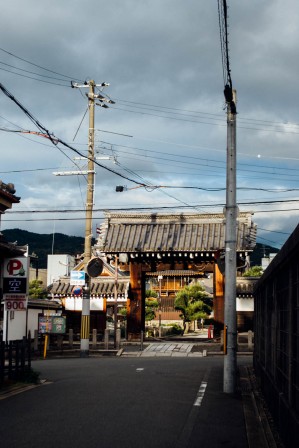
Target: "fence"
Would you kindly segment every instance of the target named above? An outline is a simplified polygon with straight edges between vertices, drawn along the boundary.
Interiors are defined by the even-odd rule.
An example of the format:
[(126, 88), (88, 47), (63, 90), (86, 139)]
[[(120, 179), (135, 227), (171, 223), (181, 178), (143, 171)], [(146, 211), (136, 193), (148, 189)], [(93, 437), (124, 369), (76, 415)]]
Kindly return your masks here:
[(0, 342), (0, 387), (4, 384), (6, 380), (14, 382), (24, 380), (26, 373), (31, 367), (31, 342), (30, 338), (23, 338), (22, 340), (10, 341), (9, 343), (3, 342), (5, 341)]
[(255, 370), (260, 382), (262, 391), (284, 442), (288, 447), (299, 446), (299, 303), (299, 225), (280, 251), (276, 256), (258, 282), (254, 293), (255, 299), (255, 338), (254, 361)]

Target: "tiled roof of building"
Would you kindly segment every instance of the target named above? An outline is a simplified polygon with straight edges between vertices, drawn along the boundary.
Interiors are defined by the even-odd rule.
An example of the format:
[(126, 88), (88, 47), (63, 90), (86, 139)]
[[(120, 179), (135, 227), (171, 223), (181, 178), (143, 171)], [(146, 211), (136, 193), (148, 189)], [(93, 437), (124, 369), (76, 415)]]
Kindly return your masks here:
[[(97, 278), (91, 278), (91, 295), (101, 295), (104, 297), (112, 296), (115, 292), (115, 280), (112, 278), (99, 277)], [(70, 278), (61, 278), (59, 282), (55, 282), (51, 287), (49, 292), (55, 296), (69, 296), (73, 295), (74, 286), (70, 285)], [(129, 285), (129, 277), (125, 278), (118, 278), (117, 285), (118, 285), (117, 290), (118, 295), (124, 295), (128, 289)]]
[(4, 258), (5, 257), (11, 257), (24, 256), (25, 253), (27, 249), (25, 246), (17, 246), (16, 244), (7, 242), (4, 238), (2, 234), (0, 232), (0, 259)]
[[(153, 214), (118, 214), (106, 212), (104, 225), (102, 225), (97, 247), (107, 254), (119, 253), (154, 252), (169, 251), (173, 252), (208, 251), (222, 250), (225, 246), (225, 219), (223, 214), (171, 214), (167, 215)], [(251, 219), (252, 213), (240, 213), (238, 217), (237, 236), (237, 251), (252, 251), (256, 243), (256, 226)]]

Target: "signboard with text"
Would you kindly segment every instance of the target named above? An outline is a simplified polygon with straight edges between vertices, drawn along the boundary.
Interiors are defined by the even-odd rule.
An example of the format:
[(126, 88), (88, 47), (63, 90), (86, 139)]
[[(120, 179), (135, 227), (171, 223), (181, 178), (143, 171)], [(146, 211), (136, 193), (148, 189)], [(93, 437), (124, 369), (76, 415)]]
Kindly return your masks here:
[(38, 332), (44, 334), (44, 333), (57, 334), (64, 334), (66, 331), (66, 320), (65, 316), (48, 316), (40, 315), (38, 318)]
[(76, 286), (85, 285), (85, 272), (83, 271), (71, 271), (70, 274), (70, 285), (72, 286)]
[(27, 297), (26, 295), (16, 294), (18, 295), (10, 294), (5, 294), (5, 311), (25, 311), (27, 308)]
[(4, 259), (3, 274), (3, 294), (5, 302), (5, 311), (23, 311), (27, 309), (28, 287), (29, 263), (29, 257), (17, 257), (15, 258), (10, 258)]

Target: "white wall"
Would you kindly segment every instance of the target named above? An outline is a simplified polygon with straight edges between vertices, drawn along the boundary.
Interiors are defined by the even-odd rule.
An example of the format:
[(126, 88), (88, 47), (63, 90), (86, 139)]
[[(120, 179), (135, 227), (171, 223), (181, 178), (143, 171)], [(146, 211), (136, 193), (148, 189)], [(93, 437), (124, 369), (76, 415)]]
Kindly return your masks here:
[(5, 315), (3, 321), (3, 340), (8, 342), (11, 340), (16, 340), (21, 339), (25, 336), (26, 330), (26, 311), (4, 311)]
[(254, 299), (252, 298), (238, 298), (237, 296), (236, 305), (237, 311), (254, 311)]
[(66, 276), (70, 276), (70, 271), (74, 269), (75, 263), (75, 258), (72, 256), (64, 254), (59, 255), (48, 255), (47, 266), (47, 286), (48, 286), (61, 277)]
[[(3, 323), (3, 339), (5, 342), (7, 334), (7, 343), (11, 340), (16, 340), (21, 339), (26, 336), (26, 313), (27, 315), (27, 337), (30, 330), (31, 334), (31, 337), (34, 338), (34, 331), (38, 329), (38, 314), (42, 314), (42, 309), (28, 309), (28, 313), (25, 311), (11, 311), (5, 312)], [(8, 335), (6, 332), (8, 327)]]
[(29, 331), (31, 332), (31, 338), (35, 337), (34, 336), (34, 331), (37, 330), (38, 330), (38, 315), (42, 313), (42, 310), (40, 309), (29, 309), (28, 312), (27, 332), (27, 336)]

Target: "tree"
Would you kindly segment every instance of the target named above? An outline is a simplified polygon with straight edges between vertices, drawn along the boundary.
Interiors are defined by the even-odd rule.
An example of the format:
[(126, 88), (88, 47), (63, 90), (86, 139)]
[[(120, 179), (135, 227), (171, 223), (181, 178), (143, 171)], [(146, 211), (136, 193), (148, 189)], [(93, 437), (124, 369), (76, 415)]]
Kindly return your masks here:
[(180, 316), (183, 321), (183, 326), (184, 332), (186, 331), (187, 323), (203, 318), (204, 319), (210, 315), (212, 311), (212, 306), (213, 302), (211, 297), (207, 294), (204, 288), (201, 284), (195, 284), (186, 286), (177, 293), (175, 298), (174, 307), (175, 309), (181, 311)]
[(43, 299), (47, 298), (47, 292), (46, 288), (43, 287), (43, 283), (41, 280), (37, 279), (36, 280), (32, 280), (29, 284), (29, 297), (32, 299)]
[(245, 272), (244, 271), (243, 277), (260, 277), (262, 275), (263, 271), (263, 270), (262, 266), (253, 266), (250, 268)]
[(150, 321), (154, 319), (156, 315), (156, 311), (159, 305), (158, 300), (158, 294), (153, 290), (148, 290), (146, 291), (145, 308), (145, 321)]

